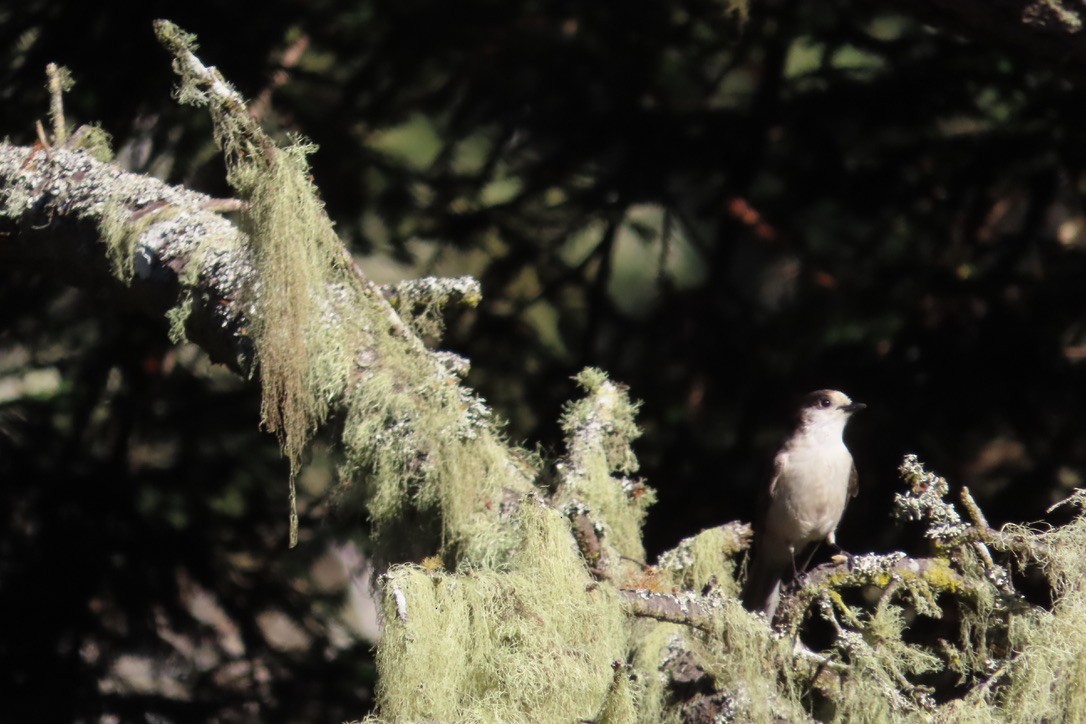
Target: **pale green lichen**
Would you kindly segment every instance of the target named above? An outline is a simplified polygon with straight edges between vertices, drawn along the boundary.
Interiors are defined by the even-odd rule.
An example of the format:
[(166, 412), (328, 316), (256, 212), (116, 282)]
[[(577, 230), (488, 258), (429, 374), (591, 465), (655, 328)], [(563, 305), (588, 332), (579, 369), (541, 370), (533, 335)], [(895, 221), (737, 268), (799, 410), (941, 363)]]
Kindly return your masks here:
[(1006, 684), (989, 687), (986, 697), (1007, 720), (1058, 721), (1086, 721), (1086, 701), (1081, 694), (1086, 688), (1086, 555), (1086, 516), (1083, 511), (1086, 497), (1081, 489), (1065, 502), (1077, 509), (1076, 517), (1066, 525), (1048, 530), (1034, 531), (1023, 526), (1007, 526), (1002, 531), (1013, 546), (1014, 554), (1023, 564), (1038, 564), (1050, 581), (1055, 599), (1051, 612), (1034, 608), (1022, 611), (1010, 619), (1007, 634), (1008, 649), (1000, 666), (991, 674)]
[(699, 628), (643, 619), (631, 623), (632, 644), (629, 661), (636, 675), (634, 680), (638, 714), (632, 721), (647, 723), (715, 720), (724, 721), (801, 721), (807, 719), (803, 691), (805, 681), (801, 673), (810, 670), (806, 664), (796, 665), (791, 640), (770, 635), (764, 621), (744, 610), (735, 597), (712, 590), (706, 594), (683, 593), (670, 596), (682, 610), (684, 603), (701, 608), (701, 620), (709, 625)]
[[(309, 438), (334, 405), (343, 409), (344, 460), (339, 501), (359, 497), (369, 516), (378, 556), (383, 560), (416, 560), (437, 552), (454, 565), (502, 567), (518, 539), (509, 526), (496, 524), (507, 492), (517, 497), (531, 489), (534, 470), (518, 466), (494, 425), (485, 403), (459, 385), (454, 375), (422, 345), (379, 293), (355, 268), (336, 234), (310, 179), (306, 156), (314, 147), (297, 139), (284, 149), (274, 145), (247, 113), (239, 95), (214, 69), (203, 66), (193, 54), (194, 39), (168, 23), (156, 23), (159, 36), (175, 55), (175, 67), (181, 75), (180, 100), (209, 107), (227, 164), (229, 181), (246, 204), (241, 224), (248, 233), (257, 277), (247, 290), (252, 310), (248, 332), (254, 341), (263, 394), (264, 425), (279, 434), (281, 445), (291, 462), (291, 501), (293, 510), (293, 481)], [(470, 300), (478, 296), (477, 284), (458, 279), (454, 285), (431, 285), (430, 304), (437, 305), (455, 295)], [(296, 535), (292, 513), (292, 543)]]
[(405, 280), (392, 285), (382, 286), (382, 293), (406, 324), (418, 335), (432, 342), (439, 340), (444, 332), (444, 311), (451, 303), (463, 304), (470, 307), (477, 306), (482, 298), (479, 282), (471, 277), (442, 278), (438, 277), (425, 277), (417, 279)]
[(632, 671), (631, 667), (617, 661), (612, 664), (614, 671), (614, 675), (611, 688), (608, 692), (601, 710), (592, 721), (617, 724), (638, 721), (642, 709), (638, 706), (637, 695), (636, 676)]
[(428, 573), (414, 566), (395, 566), (380, 582), (384, 633), (376, 657), (382, 674), (377, 693), (381, 718), (391, 721), (522, 722), (593, 720), (601, 711), (632, 712), (627, 686), (615, 686), (614, 663), (625, 660), (628, 633), (619, 603), (612, 591), (594, 584), (571, 542), (565, 520), (536, 501), (525, 500), (516, 518), (521, 542), (509, 559), (508, 572), (466, 571), (457, 574)]
[(340, 472), (344, 481), (340, 499), (359, 497), (368, 511), (378, 556), (385, 560), (416, 560), (440, 548), (449, 562), (489, 568), (504, 568), (517, 539), (514, 527), (500, 521), (508, 502), (530, 491), (538, 463), (529, 454), (514, 455), (495, 428), (486, 404), (458, 384), (457, 378), (407, 339), (394, 335), (382, 339), (373, 355), (361, 360), (357, 376), (348, 393), (343, 439), (347, 457)]
[[(175, 55), (175, 68), (182, 81), (176, 97), (182, 102), (207, 107), (213, 120), (216, 140), (225, 154), (228, 181), (244, 202), (243, 227), (248, 233), (260, 286), (252, 289), (252, 331), (262, 382), (262, 414), (265, 425), (277, 435), (296, 475), (307, 442), (328, 413), (328, 400), (321, 390), (330, 386), (321, 376), (329, 370), (327, 349), (328, 315), (339, 311), (350, 317), (349, 308), (329, 309), (328, 285), (352, 283), (344, 258), (344, 251), (310, 179), (306, 156), (315, 149), (299, 139), (280, 149), (248, 114), (239, 95), (213, 68), (206, 68), (192, 55), (196, 40), (168, 22), (157, 22), (158, 36)], [(340, 360), (343, 370), (351, 360)]]
[[(847, 679), (836, 704), (835, 718), (841, 721), (884, 721), (898, 719), (907, 714), (918, 714), (935, 709), (928, 688), (912, 683), (909, 677), (940, 670), (941, 660), (922, 647), (908, 644), (902, 639), (906, 628), (904, 611), (898, 606), (880, 606), (855, 630), (838, 629), (834, 650), (848, 665)], [(834, 613), (823, 608), (823, 617), (834, 620)]]
[(674, 583), (685, 590), (700, 591), (711, 585), (718, 586), (723, 593), (738, 597), (740, 588), (737, 580), (738, 568), (738, 555), (749, 547), (751, 535), (750, 525), (742, 524), (730, 524), (708, 529), (683, 540), (674, 548), (660, 555), (656, 567), (669, 573)]
[(261, 285), (254, 295), (255, 311), (252, 330), (260, 369), (263, 395), (262, 414), (266, 427), (280, 435), (283, 447), (296, 473), (310, 436), (328, 415), (330, 391), (341, 389), (353, 362), (347, 345), (336, 348), (334, 343), (345, 338), (355, 342), (349, 322), (357, 313), (349, 307), (353, 295), (344, 295), (342, 302), (328, 292), (333, 284), (352, 285), (352, 272), (346, 268), (343, 247), (335, 233), (309, 177), (306, 155), (312, 149), (298, 142), (282, 150), (270, 151), (255, 157), (238, 155), (228, 177), (240, 196), (249, 203), (242, 222), (251, 239), (255, 265)]
[(103, 163), (108, 163), (113, 160), (112, 135), (97, 124), (88, 124), (80, 127), (72, 137), (72, 146), (87, 153), (97, 160)]
[(954, 539), (963, 535), (967, 529), (967, 525), (952, 504), (945, 500), (950, 488), (945, 479), (923, 469), (916, 455), (911, 454), (906, 456), (899, 469), (900, 474), (909, 487), (905, 493), (895, 494), (895, 515), (902, 521), (927, 521), (925, 535), (938, 543)]
[(166, 205), (152, 211), (135, 217), (126, 199), (114, 197), (109, 200), (101, 210), (97, 220), (100, 237), (106, 245), (107, 255), (116, 277), (129, 284), (134, 276), (138, 248), (142, 235), (153, 224), (176, 216), (179, 209)]
[(768, 635), (762, 620), (744, 609), (734, 597), (710, 593), (709, 598), (716, 598), (716, 630), (713, 636), (698, 637), (699, 644), (691, 647), (704, 657), (703, 667), (712, 678), (718, 690), (729, 694), (730, 706), (736, 711), (733, 721), (800, 721), (807, 718), (802, 690), (803, 680), (798, 674), (803, 668), (795, 667), (791, 640)]
[(636, 692), (639, 716), (631, 721), (667, 723), (669, 710), (667, 706), (669, 694), (667, 687), (669, 677), (661, 669), (673, 652), (689, 649), (686, 637), (689, 631), (686, 627), (675, 624), (645, 620), (634, 622), (631, 628), (633, 644), (629, 661), (637, 673)]

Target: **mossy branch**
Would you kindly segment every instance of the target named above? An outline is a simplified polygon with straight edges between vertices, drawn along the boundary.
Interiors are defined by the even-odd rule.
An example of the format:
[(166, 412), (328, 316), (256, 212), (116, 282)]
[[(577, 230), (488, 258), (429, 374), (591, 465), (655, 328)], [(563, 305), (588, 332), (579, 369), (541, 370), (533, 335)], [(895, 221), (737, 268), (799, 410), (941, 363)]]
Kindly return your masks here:
[[(310, 177), (306, 156), (316, 148), (297, 138), (282, 148), (274, 142), (251, 116), (241, 95), (212, 67), (206, 66), (195, 54), (195, 39), (168, 21), (155, 22), (156, 35), (174, 57), (174, 67), (180, 77), (179, 101), (209, 108), (216, 138), (226, 158), (228, 180), (242, 199), (242, 220), (252, 247), (257, 282), (246, 290), (255, 309), (251, 328), (261, 380), (263, 422), (276, 433), (290, 463), (291, 542), (298, 540), (294, 482), (310, 437), (336, 405), (347, 409), (348, 426), (368, 430), (368, 440), (350, 428), (343, 437), (349, 452), (345, 471), (347, 479), (381, 481), (368, 497), (371, 515), (382, 521), (392, 515), (402, 522), (404, 486), (448, 480), (441, 466), (452, 465), (452, 449), (440, 437), (474, 433), (473, 428), (487, 428), (488, 409), (468, 393), (448, 384), (448, 369), (424, 347), (375, 286), (360, 272), (334, 231)], [(435, 309), (455, 298), (471, 301), (480, 295), (474, 280), (432, 280), (428, 285), (403, 286), (399, 296), (407, 300), (401, 310), (434, 326)], [(467, 540), (439, 501), (450, 504), (461, 495), (449, 489), (418, 497), (430, 506), (444, 536), (457, 544)], [(495, 490), (507, 473), (499, 461), (505, 453), (498, 446), (488, 455), (472, 457), (493, 471), (484, 476)], [(433, 397), (438, 410), (444, 399), (448, 417), (438, 424), (423, 396), (427, 387), (441, 387)], [(482, 503), (471, 498), (456, 505), (469, 517)], [(381, 330), (380, 318), (388, 319), (388, 329)], [(375, 456), (374, 439), (382, 450)]]
[(645, 557), (640, 530), (647, 510), (655, 499), (655, 492), (640, 480), (632, 477), (638, 466), (630, 444), (640, 433), (634, 421), (636, 406), (630, 402), (625, 388), (613, 382), (600, 370), (586, 369), (575, 378), (587, 396), (566, 406), (562, 422), (566, 443), (566, 455), (556, 464), (557, 484), (553, 500), (572, 520), (585, 553), (599, 576), (611, 578), (638, 572)]
[(688, 626), (712, 634), (716, 629), (719, 616), (714, 616), (714, 607), (708, 598), (691, 592), (659, 593), (642, 589), (623, 589), (619, 591), (627, 611), (634, 616), (650, 618), (660, 621)]
[(684, 590), (700, 591), (708, 587), (718, 587), (728, 595), (739, 597), (738, 566), (740, 554), (751, 546), (753, 531), (749, 524), (736, 521), (702, 531), (682, 541), (672, 549), (660, 555), (656, 568), (668, 575), (673, 584)]
[(324, 360), (317, 335), (328, 332), (326, 318), (337, 311), (322, 291), (330, 285), (351, 280), (343, 270), (343, 249), (308, 178), (305, 154), (311, 150), (301, 141), (280, 149), (250, 115), (242, 98), (215, 69), (205, 66), (194, 53), (196, 39), (168, 21), (155, 21), (157, 38), (174, 56), (174, 69), (182, 80), (177, 95), (181, 102), (208, 107), (214, 124), (215, 137), (226, 158), (228, 181), (247, 203), (242, 212), (254, 249), (254, 260), (263, 286), (251, 296), (258, 311), (253, 320), (253, 334), (261, 377), (263, 422), (277, 436), (290, 464), (290, 545), (298, 540), (295, 479), (310, 437), (328, 414), (330, 401), (321, 373), (336, 374), (320, 367)]
[(594, 584), (573, 546), (565, 519), (537, 499), (527, 498), (512, 519), (522, 535), (504, 571), (427, 572), (416, 566), (393, 567), (382, 581), (384, 633), (377, 660), (382, 674), (379, 693), (383, 716), (393, 721), (564, 721), (593, 720), (602, 708), (633, 710), (632, 692), (614, 688), (614, 664), (625, 660), (627, 633), (623, 614), (612, 589)]
[[(952, 568), (948, 560), (943, 558), (911, 558), (902, 552), (883, 555), (854, 556), (843, 562), (818, 566), (800, 579), (797, 588), (783, 598), (776, 619), (778, 626), (792, 635), (797, 635), (811, 605), (831, 593), (838, 593), (844, 590), (871, 587), (889, 591), (891, 595), (879, 598), (880, 605), (887, 604), (892, 596), (908, 595), (912, 606), (929, 616), (939, 616), (941, 612), (936, 602), (939, 595), (948, 594), (965, 599), (975, 599), (983, 595), (977, 589), (977, 583)], [(849, 613), (850, 618), (858, 620), (856, 613)]]

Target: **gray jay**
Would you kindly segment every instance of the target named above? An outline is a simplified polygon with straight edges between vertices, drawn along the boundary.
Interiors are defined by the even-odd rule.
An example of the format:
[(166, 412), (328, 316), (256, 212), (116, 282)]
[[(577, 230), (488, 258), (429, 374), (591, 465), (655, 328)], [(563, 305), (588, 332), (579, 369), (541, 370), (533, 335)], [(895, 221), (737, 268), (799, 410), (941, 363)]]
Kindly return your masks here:
[(824, 540), (835, 545), (835, 532), (848, 502), (857, 492), (857, 473), (852, 457), (843, 440), (843, 431), (851, 415), (866, 406), (835, 390), (819, 390), (806, 395), (801, 402), (794, 429), (774, 458), (773, 469), (767, 488), (763, 490), (754, 527), (753, 558), (743, 592), (743, 603), (751, 611), (763, 611), (771, 623), (776, 611), (781, 585), (806, 567), (819, 543)]

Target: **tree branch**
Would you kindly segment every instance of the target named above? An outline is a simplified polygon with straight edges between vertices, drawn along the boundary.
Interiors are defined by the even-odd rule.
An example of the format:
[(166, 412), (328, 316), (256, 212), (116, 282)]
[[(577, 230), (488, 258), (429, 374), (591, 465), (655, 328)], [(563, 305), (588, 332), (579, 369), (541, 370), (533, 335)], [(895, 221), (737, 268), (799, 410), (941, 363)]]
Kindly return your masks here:
[[(140, 175), (125, 173), (80, 151), (61, 148), (48, 150), (0, 144), (0, 263), (43, 269), (71, 283), (110, 291), (119, 302), (153, 316), (168, 314), (185, 300), (184, 334), (213, 358), (246, 375), (253, 371), (252, 290), (258, 282), (248, 236), (210, 210), (211, 198)], [(341, 388), (327, 393), (347, 410), (345, 441), (353, 466), (345, 471), (344, 491), (351, 484), (369, 509), (392, 500), (391, 493), (357, 485), (372, 474), (369, 462), (385, 455), (403, 470), (386, 472), (382, 483), (394, 488), (424, 483), (434, 488), (405, 509), (400, 502), (370, 517), (390, 559), (418, 559), (434, 553), (442, 544), (471, 546), (469, 532), (489, 517), (505, 519), (504, 506), (493, 505), (506, 489), (522, 494), (532, 489), (534, 472), (492, 427), (485, 404), (457, 383), (442, 358), (427, 349), (401, 321), (374, 284), (362, 285), (369, 295), (353, 307), (364, 317), (367, 335), (351, 340), (330, 338), (327, 343), (348, 345), (355, 366)], [(494, 556), (511, 543), (513, 532), (506, 530), (502, 537), (487, 539), (471, 555)], [(449, 468), (449, 459), (456, 460), (464, 469)], [(117, 254), (119, 243), (132, 253)], [(328, 295), (343, 294), (343, 289), (329, 289)], [(127, 270), (119, 256), (132, 260)], [(496, 522), (504, 531), (509, 522)]]
[[(223, 218), (207, 210), (212, 201), (208, 196), (162, 183), (156, 179), (123, 172), (80, 151), (57, 148), (49, 151), (0, 143), (0, 262), (47, 270), (71, 284), (109, 289), (119, 301), (153, 316), (162, 316), (176, 304), (184, 286), (193, 291), (194, 302), (185, 332), (215, 360), (247, 374), (251, 343), (244, 333), (246, 314), (240, 303), (243, 288), (251, 281), (252, 263), (243, 234)], [(127, 285), (118, 279), (110, 263), (108, 246), (101, 238), (107, 212), (132, 224), (138, 251), (132, 277)], [(184, 282), (197, 250), (204, 254), (198, 274)]]
[(687, 592), (670, 594), (658, 593), (641, 589), (621, 589), (619, 593), (627, 610), (630, 615), (690, 626), (710, 633), (714, 632), (713, 621), (713, 608), (708, 598)]

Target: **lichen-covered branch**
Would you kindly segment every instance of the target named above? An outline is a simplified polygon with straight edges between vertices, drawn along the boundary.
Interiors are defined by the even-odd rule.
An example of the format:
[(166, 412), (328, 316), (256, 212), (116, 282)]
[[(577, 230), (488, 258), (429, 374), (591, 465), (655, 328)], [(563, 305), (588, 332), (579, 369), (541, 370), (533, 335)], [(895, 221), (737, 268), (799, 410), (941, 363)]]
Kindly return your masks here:
[[(174, 68), (181, 80), (177, 95), (182, 102), (207, 108), (213, 121), (216, 141), (225, 155), (228, 181), (246, 203), (241, 217), (248, 234), (253, 260), (262, 286), (259, 292), (254, 285), (247, 301), (255, 308), (251, 329), (261, 380), (263, 424), (278, 436), (282, 450), (290, 461), (291, 545), (297, 542), (297, 519), (294, 484), (306, 446), (315, 430), (323, 423), (349, 375), (349, 360), (329, 350), (328, 338), (334, 338), (341, 349), (367, 343), (365, 331), (354, 319), (352, 304), (363, 299), (374, 305), (374, 289), (356, 274), (308, 176), (306, 154), (313, 149), (299, 139), (284, 148), (275, 144), (251, 115), (241, 97), (217, 71), (204, 65), (195, 55), (195, 39), (168, 21), (155, 21), (155, 33), (174, 58)], [(328, 293), (338, 287), (341, 293)]]
[[(925, 470), (914, 456), (907, 456), (900, 469), (907, 489), (897, 497), (897, 516), (921, 525), (937, 554), (913, 558), (901, 552), (840, 558), (811, 570), (783, 594), (774, 628), (761, 618), (735, 609), (731, 596), (719, 596), (734, 571), (723, 563), (744, 547), (741, 527), (706, 530), (661, 557), (655, 576), (643, 589), (620, 591), (628, 613), (656, 626), (637, 643), (638, 660), (655, 660), (668, 681), (661, 694), (672, 701), (671, 712), (726, 703), (738, 720), (780, 715), (789, 706), (800, 706), (800, 689), (832, 702), (833, 717), (840, 720), (1076, 720), (1084, 713), (1080, 698), (1086, 642), (1086, 565), (1080, 552), (1086, 544), (1086, 518), (1080, 514), (1069, 526), (1040, 531), (1016, 525), (993, 530), (968, 490), (961, 491), (959, 512), (945, 480)], [(1013, 568), (1044, 573), (1056, 598), (1051, 610), (1030, 602), (1015, 587)], [(684, 693), (667, 661), (687, 661), (687, 669), (711, 674), (712, 686)], [(938, 640), (926, 641), (911, 633), (916, 617), (942, 621)], [(934, 696), (933, 682), (956, 686), (960, 694), (940, 703)], [(775, 684), (757, 691), (773, 705), (755, 715), (753, 688), (766, 685), (767, 678)], [(1070, 504), (1082, 509), (1086, 494), (1072, 495)], [(823, 633), (811, 640), (812, 622), (821, 622)], [(716, 570), (700, 569), (698, 561), (716, 560)]]
[[(118, 298), (146, 310), (170, 315), (177, 329), (244, 373), (259, 369), (262, 385), (269, 381), (269, 356), (294, 347), (269, 343), (278, 333), (305, 340), (303, 356), (283, 363), (302, 372), (302, 380), (278, 384), (277, 400), (319, 411), (333, 404), (345, 412), (342, 500), (357, 500), (369, 510), (376, 537), (388, 558), (413, 558), (441, 550), (453, 560), (498, 562), (514, 543), (510, 526), (483, 523), (503, 514), (501, 503), (508, 490), (528, 492), (535, 474), (531, 456), (511, 449), (493, 428), (486, 405), (458, 384), (445, 362), (409, 333), (379, 291), (345, 266), (342, 244), (325, 234), (317, 245), (327, 251), (315, 254), (305, 247), (317, 229), (331, 228), (305, 175), (289, 164), (264, 179), (287, 197), (269, 198), (272, 192), (254, 185), (241, 230), (208, 210), (209, 198), (123, 172), (69, 148), (35, 149), (4, 145), (0, 147), (0, 192), (2, 199), (0, 257), (11, 263), (48, 265), (73, 281), (112, 288)], [(278, 316), (279, 275), (302, 277), (306, 311)], [(276, 242), (295, 263), (287, 274), (281, 260), (262, 263), (260, 237), (271, 227), (291, 238)], [(213, 73), (194, 64), (186, 48), (184, 66), (208, 74), (205, 94), (227, 93), (228, 87)], [(320, 419), (320, 414), (301, 424), (303, 433)], [(310, 228), (307, 234), (292, 234), (299, 222)], [(220, 103), (233, 113), (237, 98)], [(258, 142), (264, 164), (269, 149)]]
[(628, 573), (640, 571), (645, 557), (641, 534), (641, 529), (647, 509), (655, 499), (654, 491), (632, 475), (639, 467), (629, 444), (640, 434), (633, 418), (636, 408), (630, 401), (624, 388), (609, 380), (601, 370), (586, 369), (575, 379), (587, 394), (584, 398), (568, 404), (563, 416), (567, 453), (557, 464), (557, 488), (553, 496), (554, 504), (564, 510), (573, 523), (586, 558), (601, 577), (621, 578), (623, 569)]
[(690, 592), (683, 592), (672, 594), (658, 593), (641, 589), (621, 589), (620, 593), (627, 611), (632, 615), (693, 627), (710, 633), (715, 630), (713, 613), (714, 608), (709, 598)]
[[(261, 380), (265, 424), (277, 432), (295, 472), (309, 437), (334, 406), (344, 410), (342, 498), (361, 497), (373, 523), (373, 534), (386, 557), (415, 559), (438, 550), (452, 563), (498, 566), (517, 542), (513, 527), (498, 520), (505, 491), (529, 492), (534, 476), (529, 456), (520, 454), (501, 441), (485, 403), (459, 384), (455, 374), (412, 333), (376, 286), (361, 273), (345, 251), (311, 182), (305, 157), (314, 147), (298, 139), (283, 148), (273, 142), (248, 112), (238, 93), (214, 70), (196, 58), (194, 39), (172, 24), (158, 20), (154, 30), (172, 54), (181, 82), (179, 100), (208, 108), (226, 159), (229, 182), (247, 203), (242, 215), (259, 284), (250, 287), (251, 329)], [(460, 281), (431, 284), (435, 290), (451, 286), (469, 296), (474, 285)]]
[[(783, 598), (776, 619), (779, 626), (793, 634), (797, 634), (811, 605), (832, 592), (870, 587), (886, 590), (900, 598), (907, 594), (910, 605), (924, 615), (935, 616), (941, 614), (936, 600), (942, 593), (965, 599), (975, 598), (984, 594), (976, 589), (978, 584), (952, 568), (948, 560), (943, 558), (911, 558), (902, 552), (883, 555), (867, 555), (850, 557), (847, 561), (822, 565), (814, 569), (801, 578), (796, 589)], [(880, 598), (882, 604), (888, 603), (890, 597)]]
[(451, 305), (460, 304), (474, 307), (481, 301), (482, 293), (478, 281), (471, 277), (446, 278), (424, 277), (381, 286), (381, 293), (396, 310), (400, 318), (410, 325), (415, 334), (435, 342), (440, 339), (444, 326), (444, 310)]
[[(244, 333), (248, 315), (242, 301), (243, 289), (252, 282), (253, 266), (245, 235), (223, 218), (205, 209), (209, 197), (186, 189), (169, 186), (153, 178), (125, 173), (113, 166), (97, 161), (85, 152), (63, 148), (49, 150), (0, 144), (0, 258), (6, 265), (51, 272), (70, 283), (112, 290), (119, 302), (152, 315), (164, 315), (182, 299), (187, 301), (188, 314), (182, 326), (190, 338), (205, 348), (213, 359), (247, 374), (252, 358), (251, 339)], [(119, 245), (131, 249), (131, 273), (125, 273), (114, 263)]]

